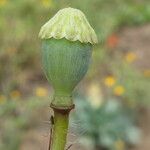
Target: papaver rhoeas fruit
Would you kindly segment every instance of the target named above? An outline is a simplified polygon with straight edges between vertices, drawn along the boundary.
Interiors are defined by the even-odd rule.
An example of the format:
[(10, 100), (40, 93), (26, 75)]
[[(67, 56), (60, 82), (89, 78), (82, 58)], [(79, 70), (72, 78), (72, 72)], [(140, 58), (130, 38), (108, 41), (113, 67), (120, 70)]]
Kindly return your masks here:
[(61, 10), (42, 27), (39, 36), (42, 40), (42, 54), (43, 66), (45, 74), (48, 80), (53, 86), (55, 92), (54, 97), (52, 101), (52, 105), (58, 108), (61, 107), (69, 107), (73, 105), (73, 102), (71, 96), (72, 92), (75, 87), (84, 76), (87, 71), (90, 62), (92, 51), (92, 45), (97, 43), (97, 37), (93, 29), (88, 22), (84, 14), (79, 10), (71, 8), (66, 8)]

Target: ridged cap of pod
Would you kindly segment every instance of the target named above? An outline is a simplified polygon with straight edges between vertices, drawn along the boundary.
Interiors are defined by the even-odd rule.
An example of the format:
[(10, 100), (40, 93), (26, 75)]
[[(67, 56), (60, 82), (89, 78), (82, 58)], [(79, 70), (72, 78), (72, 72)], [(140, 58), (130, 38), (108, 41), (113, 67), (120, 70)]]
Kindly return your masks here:
[(59, 10), (54, 17), (49, 20), (48, 22), (43, 25), (40, 31), (39, 36), (42, 39), (48, 39), (52, 38), (59, 39), (66, 38), (67, 40), (74, 41), (79, 41), (82, 43), (89, 43), (94, 44), (98, 43), (97, 37), (95, 32), (91, 26), (90, 25), (85, 16), (80, 10), (72, 8), (65, 8), (60, 10)]

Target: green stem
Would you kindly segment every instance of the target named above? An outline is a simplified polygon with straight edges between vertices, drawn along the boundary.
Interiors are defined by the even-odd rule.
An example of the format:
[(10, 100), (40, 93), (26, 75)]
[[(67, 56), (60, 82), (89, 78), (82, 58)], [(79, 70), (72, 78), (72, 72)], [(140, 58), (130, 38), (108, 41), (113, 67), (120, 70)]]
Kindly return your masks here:
[(50, 150), (65, 150), (66, 141), (68, 129), (69, 119), (69, 112), (65, 113), (59, 112), (61, 111), (55, 111), (54, 109), (54, 123), (52, 137), (52, 144)]

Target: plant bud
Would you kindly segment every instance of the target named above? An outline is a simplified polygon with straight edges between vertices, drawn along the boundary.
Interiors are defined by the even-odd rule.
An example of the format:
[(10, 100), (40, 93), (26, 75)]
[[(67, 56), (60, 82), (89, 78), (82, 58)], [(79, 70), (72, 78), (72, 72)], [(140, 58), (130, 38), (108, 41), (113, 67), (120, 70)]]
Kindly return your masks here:
[(48, 80), (52, 85), (55, 91), (54, 98), (52, 102), (52, 106), (59, 108), (67, 108), (72, 106), (73, 102), (71, 98), (72, 92), (76, 85), (77, 85), (87, 72), (91, 57), (92, 51), (92, 45), (97, 43), (97, 37), (93, 29), (88, 22), (84, 14), (79, 10), (71, 8), (66, 8), (61, 10), (41, 28), (39, 36), (42, 40), (42, 58), (44, 71), (46, 76)]

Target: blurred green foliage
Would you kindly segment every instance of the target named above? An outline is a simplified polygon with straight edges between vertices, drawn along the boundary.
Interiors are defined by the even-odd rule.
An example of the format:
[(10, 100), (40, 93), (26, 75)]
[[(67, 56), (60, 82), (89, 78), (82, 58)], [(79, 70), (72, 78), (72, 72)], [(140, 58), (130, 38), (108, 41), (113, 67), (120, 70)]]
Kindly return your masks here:
[(125, 88), (125, 92), (122, 97), (124, 100), (125, 101), (127, 102), (128, 106), (130, 106), (134, 108), (138, 107), (147, 106), (145, 105), (149, 104), (150, 94), (149, 90), (150, 88), (149, 79), (144, 77), (143, 74), (136, 69), (130, 64), (128, 64), (124, 62), (122, 64), (118, 64), (116, 61), (116, 63), (112, 65), (112, 69), (114, 74), (118, 80), (117, 83), (117, 84), (121, 85)]
[(31, 98), (27, 101), (7, 101), (4, 103), (0, 105), (0, 149), (3, 150), (19, 150), (25, 134), (29, 129), (38, 127), (39, 122), (40, 121), (35, 119), (37, 118), (39, 119), (39, 112), (38, 112), (46, 103), (47, 105), (47, 101), (43, 101), (43, 98), (41, 104), (41, 99), (39, 98)]
[[(12, 89), (17, 88), (22, 88), (27, 80), (33, 75), (35, 79), (36, 77), (41, 73), (39, 49), (40, 42), (38, 39), (38, 33), (41, 26), (44, 21), (49, 18), (52, 14), (51, 15), (52, 10), (48, 8), (46, 8), (42, 5), (42, 1), (30, 0), (21, 0), (23, 1), (15, 0), (13, 1), (7, 0), (6, 1), (0, 8), (0, 62), (1, 60), (0, 67), (0, 75), (1, 89), (4, 93), (8, 94)], [(16, 79), (17, 76), (17, 81)]]
[(122, 150), (127, 149), (127, 146), (137, 144), (137, 142), (139, 142), (140, 137), (140, 133), (139, 129), (135, 125), (136, 123), (134, 114), (131, 109), (125, 108), (119, 101), (115, 99), (111, 99), (102, 104), (100, 107), (93, 107), (91, 104), (93, 99), (87, 100), (89, 98), (85, 98), (80, 96), (81, 97), (77, 97), (76, 102), (76, 107), (77, 111), (73, 115), (74, 120), (73, 121), (74, 123), (79, 122), (80, 124), (76, 131), (81, 137), (81, 144), (82, 142), (85, 146), (89, 146), (92, 150), (92, 147), (99, 149), (103, 149), (105, 148), (111, 150)]

